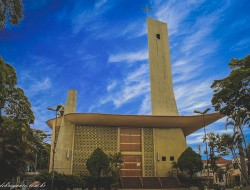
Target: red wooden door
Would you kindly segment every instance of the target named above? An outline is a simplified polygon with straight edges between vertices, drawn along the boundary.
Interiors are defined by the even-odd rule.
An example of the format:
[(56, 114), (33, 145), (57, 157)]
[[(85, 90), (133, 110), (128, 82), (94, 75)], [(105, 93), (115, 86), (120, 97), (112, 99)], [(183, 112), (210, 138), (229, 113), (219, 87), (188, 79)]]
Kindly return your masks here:
[(138, 177), (139, 175), (142, 176), (142, 159), (141, 155), (122, 155), (123, 165), (121, 169), (121, 173), (123, 177)]

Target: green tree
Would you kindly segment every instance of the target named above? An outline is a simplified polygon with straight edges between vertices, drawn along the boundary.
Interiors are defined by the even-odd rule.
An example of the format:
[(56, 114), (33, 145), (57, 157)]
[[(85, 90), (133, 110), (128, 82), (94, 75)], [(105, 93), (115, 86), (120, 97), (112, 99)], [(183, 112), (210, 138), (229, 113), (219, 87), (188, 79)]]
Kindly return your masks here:
[(23, 8), (21, 0), (0, 0), (0, 27), (1, 31), (6, 25), (7, 20), (9, 19), (10, 23), (13, 25), (15, 25), (19, 23), (23, 17), (23, 13), (22, 12)]
[(94, 151), (91, 155), (87, 160), (87, 161), (86, 165), (89, 172), (91, 176), (96, 177), (106, 176), (109, 170), (110, 164), (110, 159), (108, 155), (104, 152), (103, 151), (101, 148), (98, 148), (94, 150)]
[[(85, 178), (82, 176), (78, 176), (72, 175), (62, 174), (55, 172), (54, 179), (54, 189), (66, 190), (69, 189), (80, 188), (85, 189), (86, 187)], [(45, 183), (46, 187), (46, 189), (51, 189), (51, 181), (52, 173), (48, 173), (48, 171), (41, 171), (40, 173), (39, 171), (39, 175), (34, 176), (35, 180)]]
[(195, 152), (193, 151), (191, 147), (188, 147), (181, 155), (178, 159), (177, 163), (179, 167), (179, 168), (182, 172), (184, 170), (189, 172), (190, 178), (192, 178), (194, 174), (200, 171), (202, 171), (203, 167), (203, 162), (202, 164), (201, 156)]
[[(250, 142), (249, 144), (248, 142), (247, 147), (248, 152), (250, 152)], [(250, 155), (248, 155), (249, 161), (250, 159)], [(250, 172), (250, 171), (249, 170), (249, 172)]]
[(33, 123), (35, 118), (33, 112), (31, 108), (31, 105), (28, 99), (25, 95), (23, 90), (22, 89), (17, 87), (17, 78), (15, 70), (11, 65), (7, 63), (0, 56), (0, 110), (0, 122), (2, 122), (1, 117), (4, 112), (4, 115), (16, 120), (21, 121), (26, 124), (31, 124)]
[(216, 163), (217, 160), (221, 157), (220, 154), (218, 147), (220, 143), (220, 136), (219, 134), (215, 134), (212, 132), (207, 134), (207, 140), (210, 154), (209, 152), (209, 158), (210, 168), (212, 169), (213, 173), (213, 174), (217, 171), (218, 167)]
[[(243, 127), (247, 125), (249, 126), (250, 116), (250, 58), (250, 54), (244, 58), (239, 60), (240, 59), (231, 59), (229, 65), (231, 69), (231, 73), (226, 78), (219, 80), (215, 80), (211, 86), (214, 90), (214, 94), (212, 99), (212, 103), (216, 110), (221, 112), (220, 113), (228, 116), (227, 125), (233, 125), (234, 129), (234, 139), (236, 136), (238, 140), (233, 139), (233, 143), (236, 143), (234, 147), (236, 146), (238, 150), (241, 162), (243, 176), (246, 176), (246, 170), (244, 162), (245, 162), (244, 151), (248, 157), (248, 153), (246, 147), (245, 138), (243, 132)], [(234, 149), (235, 154), (238, 152)], [(244, 178), (247, 180), (247, 177)]]
[(17, 83), (17, 78), (15, 70), (10, 64), (6, 63), (5, 62), (2, 58), (1, 56), (0, 59), (0, 96), (0, 117), (1, 119), (2, 111), (5, 107), (5, 106), (9, 99), (9, 97), (13, 91)]
[[(243, 177), (243, 182), (245, 182), (249, 183), (246, 172), (245, 160), (242, 160), (242, 158), (240, 155), (241, 153), (241, 149), (243, 148), (239, 148), (239, 144), (242, 144), (243, 139), (240, 133), (236, 131), (232, 134), (223, 134), (221, 137), (221, 139), (220, 148), (224, 150), (226, 155), (227, 153), (228, 155), (231, 153), (235, 161), (239, 167), (239, 171), (240, 170)], [(238, 158), (240, 156), (240, 163)]]
[(230, 154), (234, 157), (238, 156), (236, 154), (237, 145), (236, 141), (239, 139), (237, 135), (235, 134), (222, 134), (221, 137), (221, 143), (219, 145), (219, 149), (224, 151), (225, 156), (226, 155), (230, 155)]
[(233, 129), (236, 139), (234, 142), (238, 150), (238, 154), (240, 158), (240, 166), (243, 177), (244, 175), (243, 181), (244, 183), (244, 180), (249, 183), (249, 181), (247, 178), (247, 171), (245, 161), (245, 157), (248, 157), (249, 153), (247, 150), (246, 142), (244, 133), (243, 132), (243, 127), (249, 122), (249, 118), (245, 117), (245, 111), (243, 110), (239, 110), (232, 116), (227, 118), (227, 120), (226, 127), (230, 125), (233, 126)]
[(231, 69), (231, 73), (226, 78), (219, 80), (215, 80), (212, 85), (211, 88), (213, 88), (214, 92), (213, 98), (212, 99), (212, 103), (216, 110), (225, 115), (230, 116), (235, 115), (233, 114), (239, 110), (244, 110), (249, 113), (250, 111), (250, 88), (249, 90), (250, 84), (250, 55), (249, 55), (244, 58), (240, 60), (236, 59), (231, 59), (229, 65)]
[(86, 165), (89, 172), (91, 176), (89, 180), (94, 182), (92, 182), (97, 188), (98, 189), (102, 182), (101, 177), (105, 177), (109, 175), (110, 169), (110, 160), (111, 162), (110, 156), (109, 156), (100, 148), (96, 148), (94, 151), (87, 160)]
[(46, 143), (45, 141), (49, 139), (51, 136), (51, 134), (48, 134), (47, 131), (45, 131), (37, 129), (32, 129), (33, 128), (30, 129), (25, 142), (31, 147), (32, 151), (32, 158), (30, 163), (28, 164), (32, 165), (35, 170), (48, 170), (49, 166), (50, 145), (51, 144)]
[(113, 176), (114, 173), (116, 175), (119, 171), (121, 167), (121, 165), (123, 162), (122, 157), (120, 152), (118, 152), (116, 153), (108, 155), (110, 156), (110, 170)]
[(171, 163), (171, 167), (173, 174), (175, 170), (176, 172), (177, 177), (179, 173), (178, 169), (179, 169), (178, 163), (175, 161)]
[(0, 123), (0, 168), (5, 168), (0, 170), (0, 176), (2, 181), (5, 177), (8, 179), (24, 172), (27, 164), (32, 161), (32, 152), (34, 152), (34, 146), (32, 146), (34, 139), (33, 137), (30, 137), (32, 133), (30, 126), (30, 124), (34, 122), (35, 117), (31, 109), (31, 105), (28, 99), (25, 95), (23, 90), (17, 87), (17, 78), (15, 70), (11, 65), (7, 63), (0, 57)]
[(2, 182), (6, 179), (10, 179), (12, 177), (17, 175), (25, 170), (25, 163), (24, 159), (19, 159), (23, 157), (23, 152), (24, 152), (20, 136), (20, 131), (21, 129), (16, 126), (17, 124), (11, 119), (7, 117), (2, 117), (3, 122), (2, 123), (0, 137), (1, 148), (0, 169), (1, 167), (0, 174), (0, 182)]

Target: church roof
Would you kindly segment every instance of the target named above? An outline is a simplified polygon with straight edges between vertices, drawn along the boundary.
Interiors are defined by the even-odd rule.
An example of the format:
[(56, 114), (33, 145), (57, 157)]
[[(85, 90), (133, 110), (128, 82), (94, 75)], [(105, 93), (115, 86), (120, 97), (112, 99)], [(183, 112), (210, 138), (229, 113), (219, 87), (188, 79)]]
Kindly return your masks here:
[[(108, 126), (112, 127), (145, 128), (181, 128), (185, 136), (186, 136), (204, 127), (203, 119), (202, 115), (178, 116), (173, 116), (151, 115), (127, 115), (111, 114), (89, 113), (71, 113), (64, 115), (65, 119), (70, 122), (77, 125), (88, 126)], [(217, 112), (215, 113), (205, 114), (204, 117), (205, 124), (206, 126), (218, 120), (224, 116)], [(52, 128), (53, 124), (56, 120), (55, 118), (46, 122), (48, 126)], [(58, 125), (61, 126), (62, 117), (57, 119)]]

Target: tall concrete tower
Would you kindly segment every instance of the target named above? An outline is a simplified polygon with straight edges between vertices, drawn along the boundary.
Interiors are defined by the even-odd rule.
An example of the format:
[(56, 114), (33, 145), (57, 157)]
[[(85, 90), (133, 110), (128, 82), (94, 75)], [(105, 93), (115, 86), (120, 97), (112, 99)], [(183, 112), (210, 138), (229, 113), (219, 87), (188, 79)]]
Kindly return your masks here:
[(174, 116), (178, 115), (178, 112), (174, 95), (172, 81), (172, 76), (170, 58), (170, 54), (168, 38), (168, 33), (167, 24), (153, 19), (151, 18), (147, 18), (148, 32), (149, 62), (150, 60), (150, 71), (151, 93), (151, 99), (152, 115), (161, 115)]

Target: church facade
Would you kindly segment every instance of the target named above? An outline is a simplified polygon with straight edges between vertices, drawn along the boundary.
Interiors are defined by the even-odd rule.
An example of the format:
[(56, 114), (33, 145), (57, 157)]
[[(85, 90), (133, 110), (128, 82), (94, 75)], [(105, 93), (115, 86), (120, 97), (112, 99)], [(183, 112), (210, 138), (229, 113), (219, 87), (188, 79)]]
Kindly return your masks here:
[(168, 40), (167, 24), (150, 18), (147, 19), (148, 31), (148, 42), (149, 50), (150, 72), (152, 115), (126, 115), (108, 114), (86, 113), (75, 113), (76, 110), (77, 90), (69, 90), (63, 117), (50, 119), (47, 123), (53, 130), (52, 139), (52, 146), (50, 162), (50, 170), (52, 169), (53, 155), (52, 151), (56, 141), (54, 166), (55, 171), (67, 174), (78, 174), (82, 173), (87, 174), (86, 161), (94, 150), (98, 147), (107, 153), (113, 154), (117, 152), (121, 152), (123, 162), (121, 172), (122, 176), (131, 177), (140, 176), (144, 177), (167, 176), (171, 170), (171, 166), (172, 162), (177, 160), (181, 153), (187, 148), (186, 141), (186, 136), (203, 127), (205, 120), (205, 125), (209, 125), (222, 117), (219, 113), (208, 114), (204, 115), (179, 116), (173, 91), (170, 58), (170, 54)]

